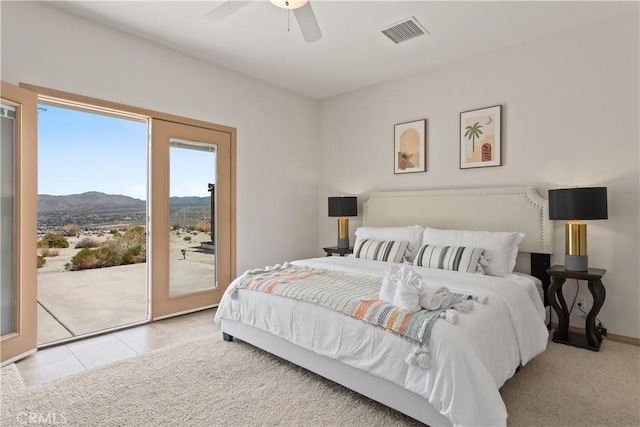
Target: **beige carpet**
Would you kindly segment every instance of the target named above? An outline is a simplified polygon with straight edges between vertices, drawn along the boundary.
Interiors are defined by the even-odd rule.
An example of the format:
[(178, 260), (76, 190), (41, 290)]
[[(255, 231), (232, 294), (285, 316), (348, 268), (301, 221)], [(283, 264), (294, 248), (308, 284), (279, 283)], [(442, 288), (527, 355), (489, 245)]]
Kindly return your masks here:
[[(14, 364), (1, 369), (1, 426), (22, 426), (27, 414), (35, 414), (41, 420), (72, 426), (244, 426), (249, 425), (272, 426), (367, 426), (418, 425), (415, 421), (330, 382), (243, 343), (226, 343), (218, 339), (203, 339), (123, 361), (43, 385), (24, 388)], [(599, 353), (551, 343), (547, 351), (528, 364), (502, 388), (502, 393), (508, 409), (510, 425), (535, 426), (640, 426), (640, 348), (606, 341)]]

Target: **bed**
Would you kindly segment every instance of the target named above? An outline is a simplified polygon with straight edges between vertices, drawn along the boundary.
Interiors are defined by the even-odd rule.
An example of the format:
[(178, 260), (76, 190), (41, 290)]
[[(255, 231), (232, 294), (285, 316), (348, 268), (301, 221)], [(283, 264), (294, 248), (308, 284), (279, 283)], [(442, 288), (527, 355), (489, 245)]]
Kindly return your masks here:
[[(473, 311), (459, 315), (456, 325), (440, 319), (434, 323), (429, 342), (433, 364), (427, 368), (406, 362), (408, 354), (415, 350), (414, 344), (398, 336), (336, 311), (295, 299), (237, 288), (242, 275), (228, 288), (217, 311), (215, 321), (220, 323), (225, 340), (239, 339), (305, 368), (429, 425), (506, 425), (507, 412), (498, 390), (519, 368), (545, 349), (548, 337), (545, 321), (546, 289), (549, 282), (545, 273), (553, 247), (553, 227), (548, 218), (548, 203), (533, 187), (437, 190), (372, 193), (364, 206), (363, 227), (399, 227), (417, 224), (437, 229), (459, 230), (514, 231), (523, 233), (515, 270), (529, 274), (509, 274), (499, 277), (423, 267), (413, 267), (423, 280), (448, 287), (451, 291), (488, 298), (489, 304), (475, 304)], [(352, 257), (328, 257), (294, 261), (293, 268), (382, 279), (392, 263)]]

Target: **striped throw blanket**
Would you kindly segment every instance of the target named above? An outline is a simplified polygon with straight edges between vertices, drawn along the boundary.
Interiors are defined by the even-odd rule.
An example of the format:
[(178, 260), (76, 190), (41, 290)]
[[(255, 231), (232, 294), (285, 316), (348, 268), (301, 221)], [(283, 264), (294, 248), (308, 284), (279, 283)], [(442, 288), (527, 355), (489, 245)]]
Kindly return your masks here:
[(428, 345), (433, 325), (439, 318), (443, 318), (446, 311), (469, 299), (470, 295), (452, 294), (452, 302), (447, 306), (437, 310), (422, 310), (414, 312), (406, 311), (378, 299), (382, 279), (378, 277), (302, 267), (284, 266), (260, 270), (252, 270), (236, 281), (230, 297), (235, 298), (237, 289), (244, 289), (272, 294), (316, 304), (366, 322), (374, 326), (398, 335), (414, 344), (414, 352), (406, 358), (407, 363), (427, 368), (431, 366)]

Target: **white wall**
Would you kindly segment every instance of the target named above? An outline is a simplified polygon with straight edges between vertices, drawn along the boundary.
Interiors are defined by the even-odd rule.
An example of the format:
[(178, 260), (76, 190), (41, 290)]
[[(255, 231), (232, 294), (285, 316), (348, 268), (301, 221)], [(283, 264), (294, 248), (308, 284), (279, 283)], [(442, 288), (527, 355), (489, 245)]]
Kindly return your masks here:
[[(383, 190), (524, 185), (535, 185), (543, 195), (548, 189), (569, 186), (608, 186), (609, 220), (589, 222), (589, 265), (609, 270), (603, 279), (608, 295), (599, 317), (611, 333), (640, 338), (639, 163), (639, 27), (637, 15), (612, 19), (450, 66), (351, 93), (324, 101), (321, 108), (321, 156), (319, 204), (319, 241), (321, 245), (336, 244), (335, 219), (327, 217), (326, 197), (340, 194), (359, 195), (359, 202), (367, 201), (369, 192)], [(498, 104), (503, 105), (503, 166), (483, 169), (458, 170), (458, 121), (460, 112)], [(393, 175), (393, 124), (428, 118), (428, 171), (424, 173)], [(556, 222), (556, 252), (552, 257), (552, 264), (563, 264), (564, 243), (563, 223)], [(584, 295), (587, 308), (591, 306), (591, 296), (583, 282), (580, 292)], [(574, 310), (572, 324), (585, 326)], [(576, 284), (570, 283), (565, 286), (572, 299)], [(352, 229), (359, 223), (352, 220)]]
[(237, 128), (237, 266), (239, 273), (249, 268), (315, 255), (318, 248), (317, 226), (318, 214), (317, 200), (319, 129), (319, 106), (318, 102), (246, 76), (190, 57), (152, 43), (75, 16), (43, 4), (3, 1), (1, 33), (1, 79), (14, 84), (25, 82), (46, 87), (216, 123)]

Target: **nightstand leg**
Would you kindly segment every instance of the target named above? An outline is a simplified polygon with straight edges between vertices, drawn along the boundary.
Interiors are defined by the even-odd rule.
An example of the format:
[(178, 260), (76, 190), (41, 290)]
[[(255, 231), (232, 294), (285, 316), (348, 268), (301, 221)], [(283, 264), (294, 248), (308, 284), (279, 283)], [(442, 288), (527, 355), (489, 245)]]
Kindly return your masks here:
[(553, 340), (560, 340), (564, 341), (568, 340), (568, 329), (569, 323), (568, 314), (568, 310), (562, 291), (562, 286), (566, 279), (561, 277), (553, 277), (549, 289), (549, 302), (556, 313), (558, 317), (558, 326), (554, 332), (553, 336)]
[(601, 280), (592, 280), (588, 282), (588, 287), (594, 299), (593, 305), (587, 316), (586, 323), (586, 334), (588, 345), (592, 347), (599, 348), (602, 340), (602, 336), (595, 323), (597, 315), (599, 312), (605, 300), (606, 292)]

